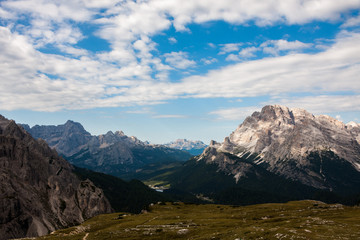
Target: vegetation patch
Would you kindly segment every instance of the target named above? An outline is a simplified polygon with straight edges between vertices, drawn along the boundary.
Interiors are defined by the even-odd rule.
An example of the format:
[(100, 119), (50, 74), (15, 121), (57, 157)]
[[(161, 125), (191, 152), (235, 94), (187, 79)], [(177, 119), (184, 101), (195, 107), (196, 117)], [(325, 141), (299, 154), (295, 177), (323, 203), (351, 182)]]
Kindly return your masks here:
[(70, 230), (60, 230), (50, 235), (39, 238), (43, 240), (68, 239), (82, 239), (86, 236), (86, 240), (97, 239), (173, 239), (250, 239), (360, 239), (360, 208), (344, 206), (340, 204), (327, 204), (320, 202), (307, 200), (284, 203), (274, 203), (244, 206), (215, 205), (213, 204), (205, 205), (185, 204), (181, 203), (153, 204), (148, 211), (141, 214), (135, 214), (117, 213), (97, 216)]

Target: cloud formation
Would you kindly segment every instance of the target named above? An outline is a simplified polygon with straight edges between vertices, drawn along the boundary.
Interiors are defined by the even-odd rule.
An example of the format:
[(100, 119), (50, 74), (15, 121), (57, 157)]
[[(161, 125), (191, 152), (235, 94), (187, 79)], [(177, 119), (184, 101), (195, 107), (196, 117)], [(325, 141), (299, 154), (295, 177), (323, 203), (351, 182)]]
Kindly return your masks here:
[[(2, 76), (0, 83), (0, 109), (12, 110), (17, 109), (30, 109), (40, 111), (56, 111), (66, 109), (85, 109), (89, 108), (157, 104), (173, 99), (181, 98), (246, 97), (269, 95), (273, 96), (294, 92), (325, 92), (348, 91), (359, 94), (360, 33), (344, 31), (337, 37), (334, 44), (322, 52), (311, 54), (301, 53), (309, 44), (298, 41), (288, 41), (281, 39), (267, 41), (261, 46), (261, 50), (274, 56), (263, 59), (237, 63), (213, 70), (204, 75), (193, 75), (175, 83), (168, 78), (170, 70), (194, 68), (197, 64), (185, 51), (172, 52), (161, 55), (157, 53), (157, 46), (152, 37), (172, 27), (177, 31), (189, 31), (188, 24), (200, 24), (212, 21), (223, 21), (234, 24), (254, 24), (260, 26), (267, 26), (277, 24), (301, 24), (316, 20), (321, 21), (334, 21), (344, 18), (344, 12), (359, 8), (360, 0), (329, 1), (325, 0), (290, 1), (270, 0), (257, 1), (239, 0), (209, 0), (189, 1), (171, 0), (127, 1), (67, 0), (61, 1), (39, 0), (26, 0), (12, 1), (0, 2), (0, 11), (2, 23), (0, 30), (0, 69)], [(80, 25), (86, 22), (91, 23), (95, 29), (93, 34), (109, 43), (109, 51), (94, 52), (79, 47), (78, 43), (88, 37)], [(222, 45), (221, 53), (239, 52), (228, 56), (229, 60), (241, 60), (253, 57), (258, 47), (241, 48), (240, 44)], [(344, 27), (358, 25), (358, 17), (353, 17), (345, 23)], [(206, 65), (217, 61), (212, 58), (203, 58)], [(171, 42), (176, 43), (176, 38), (168, 38)], [(281, 51), (287, 52), (282, 56), (278, 56)]]

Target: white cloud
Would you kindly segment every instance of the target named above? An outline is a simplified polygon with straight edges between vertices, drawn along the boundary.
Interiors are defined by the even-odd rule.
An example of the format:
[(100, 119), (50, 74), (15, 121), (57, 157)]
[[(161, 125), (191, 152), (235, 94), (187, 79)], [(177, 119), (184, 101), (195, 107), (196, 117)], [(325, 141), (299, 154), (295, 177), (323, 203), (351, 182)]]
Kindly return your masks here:
[(50, 0), (20, 0), (18, 1), (4, 1), (1, 3), (3, 8), (16, 12), (19, 16), (23, 14), (27, 14), (31, 15), (35, 19), (46, 19), (51, 21), (62, 22), (66, 20), (80, 21), (81, 22), (90, 20), (94, 12), (90, 9), (84, 6), (84, 1), (75, 1), (67, 0), (55, 2)]
[(254, 47), (250, 47), (242, 49), (239, 53), (239, 56), (245, 58), (251, 58), (257, 56), (254, 53), (258, 51), (258, 48)]
[[(0, 69), (2, 73), (2, 78), (0, 82), (0, 106), (4, 109), (29, 109), (45, 111), (56, 111), (62, 109), (84, 109), (96, 107), (107, 107), (157, 104), (172, 99), (183, 97), (189, 98), (224, 97), (247, 97), (286, 94), (294, 92), (309, 92), (313, 93), (346, 91), (360, 94), (359, 78), (360, 72), (360, 33), (344, 32), (338, 36), (334, 45), (322, 52), (314, 54), (296, 54), (238, 63), (218, 70), (214, 70), (203, 76), (191, 76), (177, 83), (165, 82), (157, 82), (151, 79), (147, 79), (149, 69), (145, 65), (133, 64), (120, 68), (94, 56), (83, 56), (78, 59), (74, 59), (41, 53), (34, 48), (26, 37), (11, 32), (8, 28), (0, 27), (0, 45), (4, 47), (0, 57)], [(339, 109), (356, 109), (360, 99), (348, 97), (343, 101), (349, 103), (347, 108), (342, 105)], [(314, 112), (315, 100), (311, 99), (306, 102), (297, 99), (293, 101)], [(184, 53), (169, 54), (170, 58), (180, 56), (179, 64), (183, 59), (187, 60), (177, 67), (188, 67), (195, 63), (182, 57)], [(337, 99), (329, 106), (337, 106)], [(318, 110), (324, 111), (324, 105), (320, 105)], [(323, 102), (328, 104), (331, 100), (326, 98)], [(133, 78), (136, 75), (144, 78)]]
[(188, 59), (188, 53), (180, 51), (181, 52), (173, 52), (165, 54), (164, 53), (165, 61), (165, 62), (169, 63), (172, 66), (179, 69), (185, 69), (196, 66), (196, 62)]
[(256, 57), (255, 53), (260, 50), (258, 49), (260, 48), (252, 47), (247, 47), (249, 48), (244, 48), (237, 54), (230, 54), (226, 57), (226, 61), (242, 61), (247, 59), (250, 58)]
[(168, 39), (171, 44), (173, 44), (177, 43), (177, 41), (174, 37), (171, 37), (169, 38)]
[(289, 41), (282, 39), (278, 40), (269, 40), (260, 45), (260, 46), (266, 54), (267, 53), (274, 55), (278, 55), (280, 52), (281, 51), (292, 51), (294, 52), (303, 49), (309, 48), (313, 45), (312, 44), (304, 43), (297, 40), (295, 41)]
[(226, 57), (226, 61), (241, 61), (241, 58), (240, 60), (239, 55), (235, 54), (230, 54)]
[(235, 52), (239, 51), (239, 49), (242, 44), (243, 43), (230, 43), (228, 44), (220, 44), (221, 47), (220, 50), (219, 54), (221, 55), (224, 54), (231, 52)]
[(210, 57), (208, 58), (202, 58), (200, 61), (204, 63), (205, 65), (209, 65), (214, 63), (219, 61), (215, 58)]
[(347, 21), (341, 26), (345, 28), (347, 27), (351, 27), (360, 26), (360, 14), (359, 16), (353, 17), (347, 20)]

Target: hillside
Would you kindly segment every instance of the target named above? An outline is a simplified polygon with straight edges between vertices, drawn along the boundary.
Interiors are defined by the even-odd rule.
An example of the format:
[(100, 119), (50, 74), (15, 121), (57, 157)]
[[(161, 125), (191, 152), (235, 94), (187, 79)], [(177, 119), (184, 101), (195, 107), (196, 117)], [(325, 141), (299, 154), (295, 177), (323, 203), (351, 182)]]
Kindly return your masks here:
[(74, 172), (79, 178), (84, 180), (89, 179), (98, 187), (102, 189), (105, 195), (109, 201), (113, 209), (118, 212), (123, 211), (121, 212), (139, 213), (143, 210), (147, 209), (150, 203), (161, 201), (170, 201), (171, 199), (158, 192), (148, 187), (138, 180), (125, 181), (117, 177), (96, 172), (86, 169), (75, 167)]
[(155, 204), (148, 213), (137, 215), (118, 213), (98, 216), (91, 219), (80, 226), (58, 231), (51, 235), (39, 239), (45, 240), (65, 239), (83, 239), (87, 240), (118, 239), (212, 239), (232, 240), (237, 239), (337, 239), (360, 239), (359, 223), (360, 219), (360, 207), (348, 207), (337, 204), (330, 205), (314, 201), (298, 201), (281, 204), (265, 204), (242, 207), (236, 206), (212, 205), (186, 205), (179, 203), (161, 205)]

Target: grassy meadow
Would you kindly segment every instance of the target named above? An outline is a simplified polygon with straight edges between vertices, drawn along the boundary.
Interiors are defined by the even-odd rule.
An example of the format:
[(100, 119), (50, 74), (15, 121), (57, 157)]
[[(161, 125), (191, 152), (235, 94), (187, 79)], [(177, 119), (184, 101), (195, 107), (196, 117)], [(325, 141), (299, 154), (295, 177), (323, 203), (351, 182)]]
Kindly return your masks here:
[(325, 204), (321, 202), (307, 200), (290, 202), (282, 204), (263, 204), (247, 206), (213, 205), (201, 205), (177, 203), (155, 204), (148, 211), (141, 214), (116, 213), (98, 216), (88, 220), (81, 225), (57, 231), (50, 235), (37, 238), (43, 240), (58, 240), (62, 239), (75, 240), (132, 239), (226, 239), (236, 240), (247, 239), (360, 239), (360, 207), (349, 207), (338, 204)]

